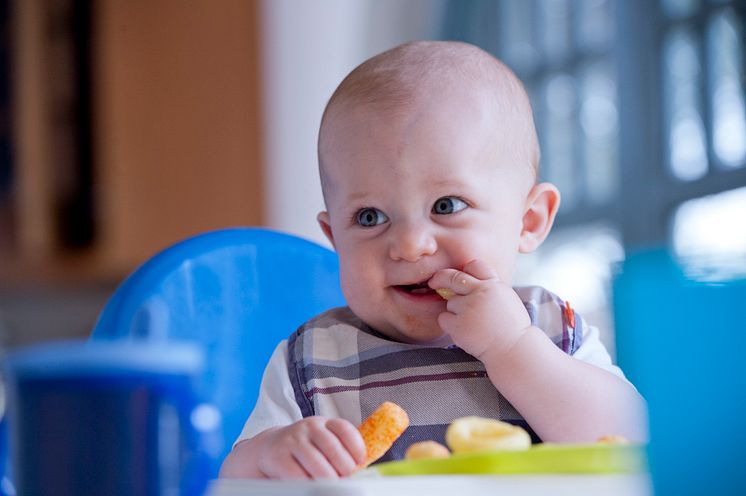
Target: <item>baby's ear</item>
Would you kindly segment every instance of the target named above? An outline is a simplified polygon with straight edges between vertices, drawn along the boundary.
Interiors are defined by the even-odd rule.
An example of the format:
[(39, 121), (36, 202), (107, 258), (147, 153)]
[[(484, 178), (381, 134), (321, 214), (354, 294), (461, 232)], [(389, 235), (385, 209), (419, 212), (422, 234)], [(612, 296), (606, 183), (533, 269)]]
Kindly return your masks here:
[(317, 216), (317, 220), (320, 226), (322, 231), (333, 246), (335, 246), (333, 235), (331, 227), (329, 215), (327, 211), (321, 211)]
[(522, 222), (522, 229), (519, 244), (519, 252), (524, 253), (530, 253), (540, 246), (550, 231), (560, 204), (560, 194), (557, 188), (550, 183), (540, 183), (533, 186), (526, 199), (526, 205)]

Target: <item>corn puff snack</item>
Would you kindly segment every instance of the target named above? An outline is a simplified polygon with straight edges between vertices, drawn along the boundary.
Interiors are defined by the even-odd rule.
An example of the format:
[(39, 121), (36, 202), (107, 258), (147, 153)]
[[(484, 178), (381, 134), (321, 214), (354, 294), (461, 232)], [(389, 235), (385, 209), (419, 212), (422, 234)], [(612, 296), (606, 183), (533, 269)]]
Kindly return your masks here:
[(597, 443), (604, 444), (616, 444), (614, 445), (623, 444), (630, 444), (629, 440), (623, 436), (619, 435), (606, 435), (601, 437), (597, 441)]
[(416, 442), (409, 446), (405, 453), (405, 460), (423, 459), (444, 458), (450, 458), (450, 452), (447, 447), (435, 441), (423, 441), (421, 442)]
[(446, 442), (454, 453), (463, 453), (504, 450), (517, 451), (528, 449), (531, 445), (530, 435), (523, 428), (497, 420), (472, 416), (456, 419), (450, 424), (445, 435)]
[(388, 401), (383, 403), (366, 419), (362, 422), (358, 428), (363, 438), (366, 448), (366, 460), (361, 467), (366, 467), (384, 455), (393, 444), (396, 439), (404, 432), (409, 425), (409, 419), (407, 414), (401, 407), (394, 403)]
[(439, 288), (435, 290), (443, 299), (448, 300), (454, 296), (455, 294), (456, 293), (452, 290), (448, 288)]

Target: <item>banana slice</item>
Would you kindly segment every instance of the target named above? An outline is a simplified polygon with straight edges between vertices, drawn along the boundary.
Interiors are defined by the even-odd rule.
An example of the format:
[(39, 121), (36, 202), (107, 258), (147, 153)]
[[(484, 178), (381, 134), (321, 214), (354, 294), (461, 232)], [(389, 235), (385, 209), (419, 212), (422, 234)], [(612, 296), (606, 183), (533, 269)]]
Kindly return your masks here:
[(435, 441), (423, 441), (414, 443), (408, 447), (405, 453), (405, 459), (410, 460), (418, 459), (449, 458), (450, 456), (450, 452), (447, 447)]
[(531, 445), (531, 439), (528, 433), (520, 427), (497, 420), (472, 416), (464, 417), (454, 420), (447, 429), (445, 437), (447, 444), (454, 453), (464, 453), (501, 450), (510, 451), (527, 450)]

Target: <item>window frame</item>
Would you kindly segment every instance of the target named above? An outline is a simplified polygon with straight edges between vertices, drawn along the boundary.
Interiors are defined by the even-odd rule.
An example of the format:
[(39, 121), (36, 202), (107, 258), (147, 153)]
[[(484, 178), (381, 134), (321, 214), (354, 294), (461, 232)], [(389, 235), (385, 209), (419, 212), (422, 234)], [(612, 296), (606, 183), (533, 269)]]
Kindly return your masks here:
[[(569, 0), (570, 55), (559, 61), (548, 61), (539, 55), (526, 71), (516, 70), (532, 97), (540, 141), (544, 132), (541, 116), (543, 103), (535, 100), (541, 95), (541, 84), (550, 74), (565, 73), (578, 76), (584, 64), (607, 56), (616, 74), (618, 122), (617, 157), (619, 183), (615, 193), (605, 204), (591, 203), (581, 195), (573, 208), (561, 208), (556, 219), (556, 230), (603, 223), (617, 228), (625, 251), (671, 246), (674, 215), (679, 206), (689, 200), (722, 192), (746, 185), (746, 166), (729, 169), (713, 166), (715, 159), (711, 134), (712, 122), (709, 98), (709, 64), (705, 36), (710, 16), (731, 7), (742, 22), (746, 17), (746, 3), (742, 0), (699, 0), (695, 14), (673, 18), (666, 17), (659, 0), (610, 0), (615, 34), (608, 47), (599, 51), (578, 46), (577, 0)], [(707, 173), (699, 179), (687, 181), (676, 178), (669, 170), (666, 155), (667, 137), (664, 122), (663, 83), (663, 45), (667, 30), (688, 23), (693, 25), (698, 38), (702, 82), (700, 86), (708, 165)], [(500, 32), (504, 0), (450, 0), (445, 11), (445, 38), (462, 40), (478, 45), (511, 64)], [(537, 47), (542, 20), (538, 12), (543, 0), (517, 0), (530, 11), (528, 34)], [(581, 158), (579, 141), (575, 146), (574, 158)], [(576, 171), (580, 170), (585, 164), (576, 164)], [(580, 124), (575, 117), (576, 134)], [(741, 50), (746, 59), (746, 45)]]
[[(729, 7), (733, 8), (737, 16), (744, 18), (743, 6), (736, 2), (703, 3), (694, 14), (673, 19), (667, 18), (658, 2), (652, 3), (645, 0), (616, 0), (617, 23), (616, 56), (619, 79), (620, 141), (621, 186), (618, 201), (618, 223), (625, 248), (633, 248), (670, 245), (673, 216), (678, 206), (688, 200), (718, 193), (746, 185), (746, 166), (728, 170), (714, 166), (715, 158), (712, 143), (712, 119), (709, 102), (710, 97), (708, 71), (709, 63), (705, 37), (710, 16)], [(703, 68), (700, 86), (708, 165), (707, 173), (699, 179), (687, 181), (676, 178), (668, 169), (663, 104), (663, 49), (666, 35), (671, 29), (684, 25), (692, 26), (697, 37), (699, 57)]]

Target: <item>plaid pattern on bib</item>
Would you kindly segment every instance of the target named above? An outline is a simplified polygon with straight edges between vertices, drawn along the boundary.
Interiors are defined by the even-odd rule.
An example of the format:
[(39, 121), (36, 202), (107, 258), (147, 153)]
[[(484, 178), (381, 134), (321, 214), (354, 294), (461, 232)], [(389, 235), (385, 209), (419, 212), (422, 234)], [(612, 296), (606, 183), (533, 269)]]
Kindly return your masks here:
[[(456, 346), (441, 348), (396, 342), (377, 332), (358, 319), (347, 306), (329, 310), (301, 326), (288, 340), (289, 372), (296, 400), (304, 416), (318, 415), (344, 418), (357, 425), (385, 401), (392, 401), (403, 407), (410, 417), (410, 426), (380, 461), (402, 459), (407, 446), (417, 441), (432, 440), (444, 443), (445, 430), (454, 418), (472, 415), (494, 418), (522, 426), (528, 430), (536, 443), (539, 439), (512, 405), (493, 387), (481, 362)], [(583, 321), (565, 302), (542, 287), (515, 288), (524, 304), (534, 325), (543, 330), (558, 347), (571, 355), (580, 347), (583, 337)]]

